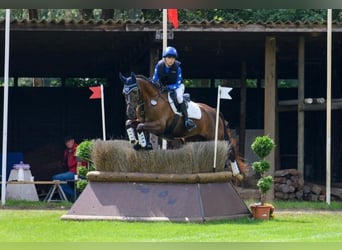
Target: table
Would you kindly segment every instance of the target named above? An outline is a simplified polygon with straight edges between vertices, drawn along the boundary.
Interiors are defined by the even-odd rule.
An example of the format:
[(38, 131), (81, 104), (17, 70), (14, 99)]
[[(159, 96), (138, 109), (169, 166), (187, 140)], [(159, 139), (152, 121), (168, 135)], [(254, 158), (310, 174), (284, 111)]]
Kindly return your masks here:
[[(53, 184), (48, 192), (48, 193), (45, 198), (44, 201), (48, 202), (53, 201), (68, 201), (68, 200), (61, 186), (59, 185), (63, 184), (67, 184), (67, 181), (63, 181), (55, 180), (53, 181), (51, 181), (50, 184), (52, 183)], [(56, 190), (58, 194), (60, 199), (58, 200), (52, 200), (53, 196), (56, 192)]]
[[(55, 201), (68, 201), (68, 200), (61, 186), (61, 184), (66, 184), (69, 182), (65, 181), (54, 180), (52, 181), (19, 181), (14, 180), (10, 181), (7, 181), (7, 187), (18, 186), (20, 187), (30, 185), (51, 185), (51, 186), (44, 200), (44, 201), (48, 202)], [(56, 193), (56, 191), (59, 196), (60, 199), (58, 200), (52, 200), (53, 196)], [(0, 183), (1, 185), (1, 181)]]

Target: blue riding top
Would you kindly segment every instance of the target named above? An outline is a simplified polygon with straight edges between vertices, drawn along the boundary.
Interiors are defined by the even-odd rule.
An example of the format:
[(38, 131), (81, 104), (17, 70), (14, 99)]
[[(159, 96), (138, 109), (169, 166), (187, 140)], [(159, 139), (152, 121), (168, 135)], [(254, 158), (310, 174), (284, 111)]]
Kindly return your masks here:
[(154, 73), (152, 80), (153, 84), (159, 82), (163, 85), (168, 87), (171, 90), (177, 89), (182, 83), (183, 80), (182, 75), (182, 71), (180, 66), (180, 62), (176, 60), (174, 64), (170, 67), (166, 67), (164, 60), (160, 60), (157, 64), (155, 68)]

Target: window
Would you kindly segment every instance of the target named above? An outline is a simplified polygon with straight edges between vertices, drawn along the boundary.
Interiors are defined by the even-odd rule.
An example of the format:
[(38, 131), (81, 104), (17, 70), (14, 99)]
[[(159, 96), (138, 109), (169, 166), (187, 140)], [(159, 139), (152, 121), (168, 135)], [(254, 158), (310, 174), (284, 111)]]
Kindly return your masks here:
[(30, 77), (20, 77), (22, 78), (18, 78), (18, 87), (61, 87), (62, 85), (61, 78), (48, 78)]
[(107, 86), (107, 79), (103, 78), (67, 78), (65, 84), (66, 87), (87, 87), (95, 85), (102, 84), (105, 86)]
[[(14, 78), (9, 78), (9, 83), (8, 83), (10, 87), (14, 86)], [(4, 78), (2, 78), (4, 77), (0, 78), (0, 87), (3, 87), (4, 85)]]
[(211, 80), (209, 79), (184, 79), (184, 84), (186, 87), (195, 88), (210, 88), (211, 84)]
[(278, 83), (277, 81), (278, 88), (298, 88), (298, 79), (278, 79)]

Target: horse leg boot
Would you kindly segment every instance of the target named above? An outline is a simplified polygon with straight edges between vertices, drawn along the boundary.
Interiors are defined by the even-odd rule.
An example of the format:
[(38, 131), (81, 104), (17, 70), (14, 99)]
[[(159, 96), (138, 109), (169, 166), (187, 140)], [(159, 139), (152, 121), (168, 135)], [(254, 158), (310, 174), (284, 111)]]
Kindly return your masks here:
[(243, 176), (241, 175), (240, 170), (235, 157), (235, 153), (234, 148), (231, 148), (230, 152), (229, 153), (229, 157), (231, 169), (234, 177), (235, 177), (240, 181), (244, 180), (243, 179)]
[(144, 132), (140, 132), (139, 134), (138, 132), (138, 137), (139, 143), (142, 148), (145, 148), (147, 144)]
[(178, 105), (180, 105), (180, 109), (183, 115), (184, 119), (185, 126), (188, 131), (191, 131), (197, 127), (197, 126), (194, 121), (188, 118), (188, 114), (186, 104), (183, 100), (183, 102)]
[(146, 150), (153, 150), (153, 146), (150, 140), (150, 134), (146, 132), (144, 132), (145, 134), (146, 141), (147, 145), (146, 146)]
[(129, 140), (131, 144), (135, 144), (138, 141), (135, 135), (135, 131), (133, 127), (132, 128), (131, 120), (127, 120), (125, 125), (128, 137)]
[(138, 150), (140, 149), (144, 149), (146, 147), (147, 143), (143, 128), (143, 124), (139, 123), (137, 127), (138, 143), (134, 145), (134, 149)]
[(137, 138), (136, 140), (134, 129), (131, 127), (129, 128), (127, 128), (127, 132), (128, 138), (131, 144), (135, 144), (137, 142)]

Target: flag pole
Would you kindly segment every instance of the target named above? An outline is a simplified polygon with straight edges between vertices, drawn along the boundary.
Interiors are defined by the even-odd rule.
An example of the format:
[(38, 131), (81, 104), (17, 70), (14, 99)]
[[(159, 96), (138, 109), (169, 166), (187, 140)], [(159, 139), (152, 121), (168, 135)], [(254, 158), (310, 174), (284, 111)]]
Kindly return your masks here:
[(219, 84), (218, 88), (217, 101), (216, 118), (215, 134), (214, 149), (214, 157), (213, 172), (217, 171), (216, 170), (217, 153), (217, 149), (218, 133), (219, 118), (220, 110), (220, 103), (221, 87)]
[(2, 157), (2, 172), (1, 201), (2, 205), (5, 205), (6, 201), (6, 195), (7, 165), (7, 141), (8, 119), (8, 97), (9, 75), (9, 49), (10, 43), (9, 45), (10, 39), (10, 9), (6, 9), (5, 33), (5, 46), (4, 69), (4, 89), (3, 112), (3, 134)]
[(163, 28), (162, 32), (163, 36), (162, 35), (163, 39), (163, 46), (162, 48), (164, 51), (167, 46), (167, 9), (163, 9)]
[(326, 203), (330, 206), (331, 186), (331, 79), (332, 57), (332, 9), (327, 9), (327, 20), (327, 90), (326, 121)]
[[(167, 46), (167, 9), (163, 9), (163, 27), (162, 32), (163, 44), (162, 51), (164, 51)], [(167, 149), (167, 141), (164, 139), (162, 139), (162, 149)]]
[(100, 85), (101, 91), (101, 103), (102, 119), (102, 123), (103, 137), (103, 141), (106, 141), (106, 134), (105, 119), (105, 115), (104, 98), (104, 91), (103, 84)]

